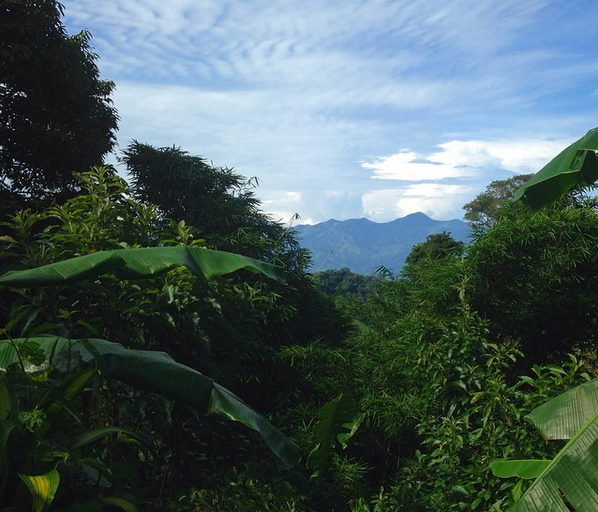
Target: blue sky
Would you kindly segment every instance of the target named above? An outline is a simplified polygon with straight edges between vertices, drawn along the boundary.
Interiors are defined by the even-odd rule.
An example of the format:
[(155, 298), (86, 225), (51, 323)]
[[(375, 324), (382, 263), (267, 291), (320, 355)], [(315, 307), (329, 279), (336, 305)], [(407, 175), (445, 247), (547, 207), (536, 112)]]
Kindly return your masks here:
[(177, 145), (220, 166), (234, 167), (241, 175), (259, 177), (258, 195), (264, 208), (277, 220), (287, 220), (297, 212), (304, 223), (365, 217), (382, 223), (420, 210), (438, 220), (462, 218), (462, 208), (493, 180), (538, 170), (551, 158), (598, 123), (598, 2), (594, 0), (504, 0), (495, 3), (476, 0), (189, 0), (63, 0), (68, 33), (90, 29), (102, 77), (117, 83), (113, 98), (120, 115), (118, 141), (122, 149), (133, 139), (157, 146)]

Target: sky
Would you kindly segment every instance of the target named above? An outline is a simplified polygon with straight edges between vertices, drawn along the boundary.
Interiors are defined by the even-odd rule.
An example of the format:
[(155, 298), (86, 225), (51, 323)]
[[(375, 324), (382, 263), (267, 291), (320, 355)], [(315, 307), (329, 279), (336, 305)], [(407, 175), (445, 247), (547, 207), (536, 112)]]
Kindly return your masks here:
[(101, 77), (116, 82), (112, 98), (120, 116), (117, 149), (110, 162), (134, 139), (158, 147), (177, 146), (220, 167), (231, 167), (244, 176), (260, 179), (256, 193), (265, 211), (284, 223), (297, 213), (302, 224), (364, 217), (380, 223), (420, 211), (439, 221), (464, 217), (462, 207), (495, 180), (537, 171), (565, 147), (598, 124), (598, 2), (594, 0), (504, 0), (497, 2), (470, 0), (121, 0), (63, 0), (67, 32), (91, 31)]

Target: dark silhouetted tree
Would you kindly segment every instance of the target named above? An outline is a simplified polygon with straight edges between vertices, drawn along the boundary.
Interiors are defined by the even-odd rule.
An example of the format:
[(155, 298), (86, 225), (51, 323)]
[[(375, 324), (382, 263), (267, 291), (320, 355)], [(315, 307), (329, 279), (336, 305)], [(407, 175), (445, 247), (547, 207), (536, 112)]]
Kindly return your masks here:
[(69, 37), (62, 23), (63, 6), (54, 0), (0, 0), (0, 205), (0, 214), (28, 205), (36, 207), (73, 195), (77, 185), (72, 172), (85, 170), (102, 162), (104, 156), (114, 147), (118, 116), (110, 98), (115, 84), (100, 78), (95, 56), (90, 45), (91, 35), (85, 31)]

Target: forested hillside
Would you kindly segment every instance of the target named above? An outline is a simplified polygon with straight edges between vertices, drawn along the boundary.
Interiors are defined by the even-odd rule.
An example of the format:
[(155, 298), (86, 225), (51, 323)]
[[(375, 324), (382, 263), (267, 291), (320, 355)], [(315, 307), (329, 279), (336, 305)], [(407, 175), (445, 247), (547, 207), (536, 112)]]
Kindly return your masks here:
[[(162, 148), (132, 140), (119, 154), (127, 179), (102, 161), (114, 143), (116, 113), (110, 103), (111, 85), (101, 81), (86, 35), (67, 36), (62, 25), (60, 4), (48, 2), (1, 2), (0, 62), (27, 56), (30, 76), (11, 66), (0, 67), (0, 114), (9, 120), (0, 132), (2, 212), (0, 228), (0, 508), (4, 511), (220, 511), (348, 512), (594, 510), (597, 468), (597, 383), (598, 217), (597, 203), (579, 187), (585, 177), (544, 180), (533, 191), (535, 209), (500, 192), (518, 188), (516, 181), (496, 182), (465, 208), (476, 233), (467, 245), (445, 233), (435, 234), (411, 248), (401, 273), (381, 272), (375, 277), (358, 276), (345, 269), (330, 273), (310, 274), (310, 255), (298, 242), (296, 232), (274, 221), (263, 212), (252, 181), (232, 169), (215, 167), (175, 146)], [(73, 77), (95, 77), (81, 102), (79, 142), (64, 124), (47, 121), (48, 133), (63, 129), (77, 149), (70, 157), (61, 147), (35, 136), (59, 99), (45, 96), (44, 84), (64, 70), (45, 61), (66, 50), (78, 58), (60, 60)], [(595, 149), (585, 149), (586, 139), (572, 149), (575, 161), (598, 177)], [(48, 103), (40, 122), (24, 113), (29, 99)], [(108, 116), (101, 132), (89, 131), (98, 109)], [(33, 52), (42, 39), (58, 46), (47, 54)], [(555, 201), (542, 206), (539, 199), (546, 188)], [(31, 79), (42, 68), (46, 80)], [(85, 111), (86, 99), (96, 106)]]
[(413, 246), (424, 241), (430, 235), (446, 232), (459, 241), (465, 242), (469, 240), (472, 230), (466, 223), (460, 220), (437, 221), (422, 213), (414, 213), (390, 222), (378, 223), (364, 218), (341, 221), (333, 219), (314, 225), (300, 225), (296, 228), (299, 241), (312, 252), (312, 272), (346, 268), (353, 272), (372, 276), (380, 266), (397, 273), (401, 270)]

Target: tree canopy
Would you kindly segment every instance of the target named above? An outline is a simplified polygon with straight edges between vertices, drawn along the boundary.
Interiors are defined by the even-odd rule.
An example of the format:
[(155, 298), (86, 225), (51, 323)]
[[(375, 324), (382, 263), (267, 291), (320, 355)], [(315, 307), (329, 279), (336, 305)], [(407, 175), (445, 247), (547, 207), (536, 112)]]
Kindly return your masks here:
[(148, 144), (132, 141), (123, 152), (121, 160), (125, 165), (130, 176), (133, 193), (141, 201), (158, 206), (163, 215), (183, 220), (193, 228), (195, 236), (206, 240), (216, 248), (240, 253), (257, 258), (267, 258), (270, 262), (280, 264), (291, 270), (304, 271), (309, 262), (308, 251), (299, 247), (293, 230), (272, 219), (260, 210), (260, 203), (253, 192), (258, 180), (243, 176), (230, 168), (213, 166), (202, 157), (194, 156), (175, 146), (158, 148)]
[(115, 84), (100, 78), (95, 56), (90, 45), (91, 34), (85, 31), (75, 35), (68, 35), (62, 22), (63, 6), (55, 0), (0, 0), (0, 195), (1, 211), (10, 212), (26, 204), (35, 206), (47, 202), (58, 195), (64, 197), (72, 196), (77, 184), (72, 171), (82, 171), (101, 163), (104, 156), (114, 147), (118, 116), (110, 97)]
[(513, 193), (531, 178), (532, 174), (517, 175), (505, 180), (497, 180), (490, 183), (485, 190), (470, 202), (464, 205), (465, 214), (464, 218), (473, 229), (480, 230), (487, 230), (495, 224), (498, 219), (502, 207), (512, 199)]
[(462, 254), (465, 248), (465, 244), (456, 240), (447, 232), (428, 235), (425, 241), (415, 245), (409, 254), (406, 259), (406, 265), (410, 266), (414, 265), (423, 260), (436, 260), (445, 258), (451, 256), (458, 256)]

